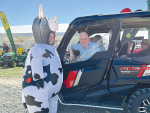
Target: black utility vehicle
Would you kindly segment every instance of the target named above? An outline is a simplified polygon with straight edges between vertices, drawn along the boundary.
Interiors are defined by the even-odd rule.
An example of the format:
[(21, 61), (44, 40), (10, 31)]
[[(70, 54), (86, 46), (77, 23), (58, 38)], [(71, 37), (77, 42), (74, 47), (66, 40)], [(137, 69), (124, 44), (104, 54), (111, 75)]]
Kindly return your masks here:
[[(70, 23), (69, 27), (57, 49), (62, 63), (64, 75), (64, 80), (62, 88), (59, 94), (59, 99), (62, 104), (67, 105), (74, 105), (94, 107), (123, 110), (123, 107), (125, 103), (128, 105), (127, 110), (132, 113), (150, 113), (150, 64), (146, 63), (135, 61), (129, 58), (121, 57), (123, 55), (128, 54), (126, 46), (136, 37), (144, 37), (144, 39), (150, 38), (148, 32), (150, 29), (150, 11), (142, 11), (140, 12), (135, 12), (118, 14), (104, 15), (97, 15), (81, 17), (77, 18)], [(96, 35), (102, 35), (102, 46), (105, 46), (105, 50), (96, 52), (86, 60), (82, 60), (82, 55), (74, 50), (74, 60), (70, 61), (69, 49), (71, 45), (79, 43), (79, 33), (83, 32), (83, 31), (87, 32), (90, 38)], [(136, 44), (134, 40), (130, 48), (132, 54)], [(93, 48), (91, 47), (90, 51), (93, 52)]]

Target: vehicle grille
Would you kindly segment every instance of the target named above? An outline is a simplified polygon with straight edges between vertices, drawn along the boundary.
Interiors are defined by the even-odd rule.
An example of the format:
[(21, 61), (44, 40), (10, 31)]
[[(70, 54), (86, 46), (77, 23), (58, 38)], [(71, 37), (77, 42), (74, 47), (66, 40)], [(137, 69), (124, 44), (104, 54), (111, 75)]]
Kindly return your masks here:
[(3, 60), (11, 60), (11, 56), (5, 56), (4, 55)]

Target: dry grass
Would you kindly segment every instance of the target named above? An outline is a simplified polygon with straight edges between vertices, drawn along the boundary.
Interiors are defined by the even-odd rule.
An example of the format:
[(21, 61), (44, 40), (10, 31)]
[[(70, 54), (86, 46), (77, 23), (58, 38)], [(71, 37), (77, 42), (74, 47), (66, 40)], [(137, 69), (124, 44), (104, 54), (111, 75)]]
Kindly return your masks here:
[(22, 78), (24, 68), (22, 67), (8, 68), (10, 67), (1, 67), (0, 70), (0, 77), (5, 77), (18, 78)]

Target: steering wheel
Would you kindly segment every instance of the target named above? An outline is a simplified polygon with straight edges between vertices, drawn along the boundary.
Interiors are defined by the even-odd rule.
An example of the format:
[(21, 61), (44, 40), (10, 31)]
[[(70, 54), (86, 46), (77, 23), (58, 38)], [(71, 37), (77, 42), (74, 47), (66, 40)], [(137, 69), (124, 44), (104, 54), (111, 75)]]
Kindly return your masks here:
[(132, 41), (132, 46), (133, 44), (131, 51), (130, 55), (131, 54), (132, 54), (134, 50), (135, 46), (135, 42)]
[(64, 57), (64, 63), (69, 63), (70, 61), (70, 54), (71, 53), (67, 52)]
[(65, 54), (64, 59), (64, 63), (68, 63), (76, 61), (76, 58), (80, 55), (80, 51), (78, 50), (73, 50), (75, 49), (72, 50), (74, 55), (74, 58), (71, 62), (70, 59), (70, 53), (68, 52)]

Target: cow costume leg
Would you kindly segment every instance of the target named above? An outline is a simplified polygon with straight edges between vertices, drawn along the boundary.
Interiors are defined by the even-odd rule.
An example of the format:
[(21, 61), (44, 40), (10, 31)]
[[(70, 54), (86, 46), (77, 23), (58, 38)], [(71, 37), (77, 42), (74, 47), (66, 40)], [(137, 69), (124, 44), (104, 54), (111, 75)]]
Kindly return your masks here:
[(27, 106), (28, 110), (29, 113), (49, 113), (49, 109), (48, 94), (46, 93), (47, 92), (42, 89), (38, 90), (40, 89), (33, 87), (35, 86), (31, 86), (27, 88), (26, 88), (23, 90), (25, 99), (26, 101)]
[(58, 53), (52, 43), (53, 41), (50, 40), (49, 36), (54, 38), (54, 32), (59, 29), (58, 28), (58, 24), (56, 22), (56, 17), (55, 15), (54, 19), (49, 20), (49, 19), (43, 16), (42, 6), (40, 3), (39, 13), (39, 17), (35, 18), (32, 27), (33, 32), (36, 44), (30, 50), (27, 57), (23, 75), (22, 82), (22, 98), (24, 106), (24, 107), (28, 109), (29, 113), (55, 113), (57, 112), (58, 98), (57, 94), (60, 90), (63, 80), (62, 68)]
[(57, 111), (58, 100), (58, 96), (57, 95), (55, 96), (54, 97), (49, 99), (49, 105), (50, 113), (56, 113)]

